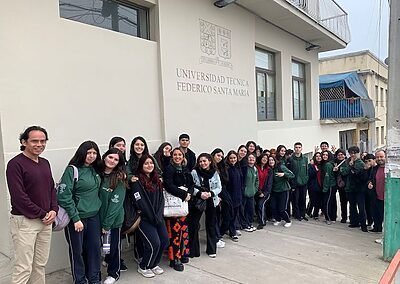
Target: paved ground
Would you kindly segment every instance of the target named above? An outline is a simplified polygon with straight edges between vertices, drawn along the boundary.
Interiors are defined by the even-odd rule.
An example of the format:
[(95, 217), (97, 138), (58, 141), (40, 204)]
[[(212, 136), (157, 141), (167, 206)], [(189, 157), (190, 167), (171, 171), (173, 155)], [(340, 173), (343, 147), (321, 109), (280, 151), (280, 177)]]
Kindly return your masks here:
[[(349, 229), (346, 224), (337, 223), (330, 226), (320, 221), (311, 220), (307, 222), (294, 221), (291, 228), (275, 227), (270, 223), (262, 230), (251, 233), (243, 233), (238, 243), (234, 243), (227, 239), (225, 248), (218, 250), (217, 258), (211, 260), (205, 253), (199, 258), (193, 259), (186, 265), (184, 272), (177, 272), (168, 267), (165, 257), (161, 265), (165, 270), (164, 274), (151, 279), (145, 279), (136, 272), (136, 266), (130, 253), (125, 255), (129, 271), (123, 272), (118, 284), (131, 283), (228, 283), (360, 283), (377, 283), (387, 267), (388, 263), (382, 261), (382, 246), (374, 242), (380, 235), (362, 232), (358, 229)], [(60, 271), (48, 275), (46, 283), (51, 284), (72, 283), (69, 271)], [(203, 239), (202, 248), (205, 251), (205, 243)]]

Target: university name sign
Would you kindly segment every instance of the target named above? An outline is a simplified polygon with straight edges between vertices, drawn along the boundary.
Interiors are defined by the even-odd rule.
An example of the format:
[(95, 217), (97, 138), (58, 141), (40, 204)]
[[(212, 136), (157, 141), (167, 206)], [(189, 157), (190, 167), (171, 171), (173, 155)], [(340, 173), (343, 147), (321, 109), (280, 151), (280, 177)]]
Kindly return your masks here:
[(180, 68), (176, 68), (176, 76), (177, 80), (176, 84), (176, 88), (178, 92), (189, 93), (197, 93), (219, 95), (240, 96), (242, 97), (249, 96), (249, 84), (248, 80), (243, 79), (230, 76), (226, 76), (212, 73), (208, 73), (194, 70), (190, 69)]

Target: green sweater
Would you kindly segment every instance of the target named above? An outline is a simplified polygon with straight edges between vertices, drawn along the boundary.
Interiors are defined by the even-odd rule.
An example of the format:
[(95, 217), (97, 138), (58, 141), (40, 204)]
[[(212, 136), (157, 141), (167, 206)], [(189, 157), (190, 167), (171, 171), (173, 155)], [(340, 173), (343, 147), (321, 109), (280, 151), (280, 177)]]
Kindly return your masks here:
[(57, 194), (58, 204), (65, 209), (71, 219), (74, 223), (84, 218), (92, 217), (98, 214), (101, 204), (98, 194), (101, 181), (100, 177), (92, 167), (83, 166), (78, 168), (79, 176), (78, 180), (74, 183), (73, 174), (73, 167), (67, 167), (61, 179), (59, 186), (59, 190)]
[(362, 191), (364, 185), (362, 181), (363, 175), (365, 172), (364, 167), (365, 165), (363, 161), (359, 159), (356, 159), (351, 167), (349, 164), (349, 160), (346, 161), (340, 168), (340, 172), (342, 176), (346, 178), (346, 182), (345, 191), (348, 192), (355, 192)]
[(251, 167), (252, 166), (248, 166), (247, 169), (246, 182), (245, 186), (244, 195), (246, 197), (254, 197), (254, 196), (258, 190), (259, 184), (258, 172), (255, 166)]
[(99, 197), (102, 203), (99, 213), (100, 213), (101, 227), (107, 231), (111, 229), (118, 228), (122, 226), (124, 219), (124, 210), (123, 206), (125, 197), (126, 190), (124, 184), (121, 182), (119, 182), (114, 190), (109, 189), (109, 185), (110, 181), (109, 176), (106, 175), (104, 178), (99, 191)]
[(308, 162), (307, 157), (306, 157), (302, 155), (300, 157), (296, 157), (294, 154), (290, 159), (291, 169), (295, 176), (293, 180), (295, 186), (302, 186), (307, 185), (308, 179)]
[[(291, 187), (289, 183), (289, 180), (295, 177), (293, 173), (284, 165), (281, 164), (280, 166), (274, 167), (273, 172), (273, 177), (272, 192), (280, 192), (289, 191)], [(276, 175), (279, 171), (284, 173), (284, 177), (279, 177)]]
[(330, 162), (326, 162), (325, 164), (324, 162), (323, 168), (322, 170), (325, 175), (323, 178), (323, 192), (328, 192), (329, 188), (334, 187), (336, 184), (336, 179), (333, 170), (333, 164)]

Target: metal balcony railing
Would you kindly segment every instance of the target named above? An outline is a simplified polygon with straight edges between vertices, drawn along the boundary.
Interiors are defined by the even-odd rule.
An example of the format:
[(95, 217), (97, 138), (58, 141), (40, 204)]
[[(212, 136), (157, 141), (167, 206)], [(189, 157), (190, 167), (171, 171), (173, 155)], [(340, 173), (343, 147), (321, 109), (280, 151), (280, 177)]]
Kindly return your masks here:
[(320, 119), (347, 119), (362, 118), (368, 115), (364, 111), (363, 107), (363, 103), (367, 103), (369, 104), (371, 100), (366, 99), (362, 99), (358, 97), (353, 98), (340, 99), (332, 100), (328, 100), (320, 101)]
[(289, 3), (306, 14), (313, 19), (322, 26), (337, 36), (345, 42), (348, 43), (350, 42), (350, 31), (348, 23), (348, 14), (333, 0), (285, 0)]

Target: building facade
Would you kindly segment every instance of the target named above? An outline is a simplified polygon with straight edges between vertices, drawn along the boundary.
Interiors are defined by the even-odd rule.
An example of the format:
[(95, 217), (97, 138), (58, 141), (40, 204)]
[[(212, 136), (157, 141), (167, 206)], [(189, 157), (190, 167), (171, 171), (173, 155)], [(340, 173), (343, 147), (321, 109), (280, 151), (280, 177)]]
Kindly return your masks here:
[(388, 66), (376, 56), (366, 49), (365, 51), (344, 54), (320, 59), (320, 75), (333, 74), (355, 71), (367, 90), (369, 98), (371, 99), (375, 112), (375, 118), (367, 121), (358, 122), (356, 128), (347, 131), (340, 134), (342, 139), (348, 139), (359, 145), (363, 149), (367, 151), (373, 151), (379, 148), (384, 148), (386, 145), (386, 122), (387, 108), (388, 86)]
[[(4, 174), (7, 161), (19, 152), (18, 134), (29, 125), (41, 125), (49, 131), (49, 141), (44, 156), (51, 161), (55, 180), (59, 179), (67, 163), (80, 143), (88, 139), (96, 141), (104, 151), (113, 135), (124, 136), (129, 142), (136, 135), (144, 136), (153, 152), (164, 140), (176, 145), (178, 135), (184, 131), (191, 135), (191, 147), (197, 152), (207, 152), (216, 147), (229, 150), (248, 140), (255, 140), (265, 148), (271, 148), (283, 143), (291, 147), (297, 140), (303, 143), (305, 152), (312, 152), (322, 139), (338, 146), (338, 131), (351, 128), (354, 124), (325, 126), (320, 124), (318, 89), (318, 52), (344, 48), (350, 39), (346, 13), (333, 1), (313, 1), (283, 0), (259, 1), (249, 0), (227, 1), (195, 0), (129, 0), (123, 1), (79, 0), (46, 0), (38, 1), (17, 0), (3, 2), (3, 15), (0, 19), (0, 93), (0, 169), (1, 207), (0, 222), (4, 229), (0, 237), (0, 252), (8, 259), (13, 256), (8, 231), (9, 202)], [(69, 266), (63, 233), (55, 233), (48, 268), (48, 272)]]

